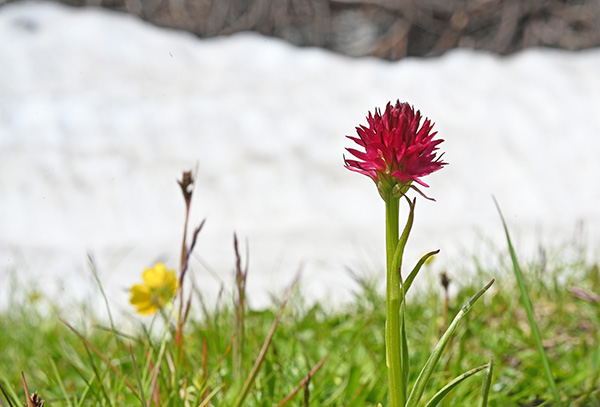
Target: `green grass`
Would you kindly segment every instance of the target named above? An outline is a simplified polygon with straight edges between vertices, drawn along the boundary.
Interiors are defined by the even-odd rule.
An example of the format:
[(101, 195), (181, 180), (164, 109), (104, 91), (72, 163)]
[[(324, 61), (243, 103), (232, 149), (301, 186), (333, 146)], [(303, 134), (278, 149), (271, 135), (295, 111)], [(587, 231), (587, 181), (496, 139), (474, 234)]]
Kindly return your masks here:
[[(80, 309), (55, 309), (41, 313), (33, 301), (13, 299), (7, 308), (0, 312), (0, 382), (14, 405), (24, 405), (21, 371), (25, 373), (30, 391), (37, 391), (49, 406), (134, 406), (157, 400), (161, 406), (198, 406), (209, 397), (208, 406), (234, 406), (280, 309), (275, 306), (265, 311), (246, 311), (241, 367), (242, 377), (235, 377), (232, 354), (235, 304), (203, 313), (198, 300), (193, 301), (192, 315), (186, 326), (183, 356), (179, 357), (169, 333), (156, 324), (150, 333), (141, 323), (130, 336), (111, 331), (109, 321), (100, 321)], [(386, 405), (387, 389), (384, 344), (385, 298), (365, 282), (352, 302), (335, 310), (321, 305), (304, 305), (301, 298), (293, 295), (284, 311), (246, 398), (239, 405), (272, 407), (283, 401), (290, 406), (369, 406)], [(495, 363), (488, 406), (521, 406), (554, 405), (514, 278), (510, 271), (510, 258), (503, 253), (504, 264), (496, 270), (480, 270), (465, 281), (451, 283), (458, 293), (449, 300), (449, 321), (464, 303), (494, 276), (498, 281), (482, 298), (459, 328), (433, 375), (433, 383), (424, 390), (423, 403), (456, 376), (493, 358)], [(577, 298), (566, 288), (573, 285), (598, 293), (600, 274), (597, 267), (559, 252), (543, 264), (522, 265), (546, 353), (564, 405), (600, 407), (600, 305)], [(443, 331), (444, 300), (441, 286), (432, 285), (423, 295), (409, 297), (406, 310), (408, 340), (411, 347), (411, 386)], [(480, 372), (456, 387), (443, 402), (445, 406), (474, 406), (478, 404), (485, 372)], [(155, 398), (150, 390), (152, 383), (151, 365), (159, 365)], [(459, 270), (450, 270), (454, 276), (467, 275)], [(66, 325), (61, 319), (74, 327), (84, 340)], [(322, 366), (315, 368), (324, 357)]]

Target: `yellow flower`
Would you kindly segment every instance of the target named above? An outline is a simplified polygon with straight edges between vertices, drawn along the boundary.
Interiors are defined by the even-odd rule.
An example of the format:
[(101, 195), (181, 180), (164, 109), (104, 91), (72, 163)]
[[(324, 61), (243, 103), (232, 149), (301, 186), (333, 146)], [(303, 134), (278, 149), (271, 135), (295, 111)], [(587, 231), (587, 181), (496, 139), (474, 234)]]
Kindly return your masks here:
[(145, 284), (135, 284), (130, 289), (130, 303), (136, 307), (136, 312), (142, 315), (150, 315), (156, 312), (159, 308), (163, 308), (176, 294), (178, 286), (178, 281), (174, 270), (167, 269), (165, 265), (161, 263), (156, 263), (153, 268), (146, 268), (142, 275)]

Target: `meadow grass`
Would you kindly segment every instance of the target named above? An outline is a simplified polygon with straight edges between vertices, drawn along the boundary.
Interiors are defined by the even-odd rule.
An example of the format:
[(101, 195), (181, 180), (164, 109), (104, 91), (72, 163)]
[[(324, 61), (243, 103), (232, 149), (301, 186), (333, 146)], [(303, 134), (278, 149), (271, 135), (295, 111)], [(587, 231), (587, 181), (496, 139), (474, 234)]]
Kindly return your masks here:
[[(237, 323), (235, 301), (224, 301), (217, 306), (202, 306), (199, 295), (194, 299), (190, 318), (185, 326), (183, 346), (175, 346), (175, 327), (166, 329), (164, 324), (140, 324), (126, 334), (106, 320), (100, 320), (88, 311), (56, 306), (42, 311), (28, 295), (16, 296), (0, 314), (0, 383), (6, 395), (0, 398), (2, 406), (22, 405), (24, 400), (21, 372), (25, 374), (30, 391), (37, 391), (49, 406), (133, 406), (137, 405), (184, 406), (376, 406), (387, 401), (387, 375), (384, 345), (385, 298), (373, 281), (363, 281), (353, 301), (335, 308), (305, 303), (298, 293), (293, 294), (285, 307), (275, 305), (262, 311), (244, 310), (243, 336), (237, 358), (232, 352)], [(458, 329), (434, 373), (433, 382), (426, 389), (422, 400), (429, 400), (439, 388), (463, 372), (486, 363), (492, 356), (495, 363), (488, 406), (555, 406), (514, 277), (510, 271), (510, 257), (503, 253), (506, 263), (497, 270), (478, 269), (466, 282), (450, 283), (456, 293), (446, 302), (443, 287), (437, 283), (407, 300), (406, 317), (410, 324), (407, 335), (411, 348), (411, 386), (444, 329), (465, 302), (493, 277), (498, 278), (496, 283)], [(591, 292), (600, 287), (600, 273), (597, 266), (558, 252), (545, 261), (522, 265), (543, 342), (563, 405), (600, 407), (600, 304), (573, 294), (569, 288), (575, 286)], [(452, 391), (443, 402), (444, 406), (477, 406), (484, 376), (482, 371), (468, 379)]]

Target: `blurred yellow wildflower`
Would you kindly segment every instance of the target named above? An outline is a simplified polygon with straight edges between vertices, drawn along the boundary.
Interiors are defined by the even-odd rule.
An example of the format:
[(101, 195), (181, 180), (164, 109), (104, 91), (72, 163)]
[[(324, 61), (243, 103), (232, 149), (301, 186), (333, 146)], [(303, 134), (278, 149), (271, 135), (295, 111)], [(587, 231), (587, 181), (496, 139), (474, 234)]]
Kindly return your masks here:
[(136, 312), (142, 315), (150, 315), (154, 313), (159, 309), (164, 307), (176, 294), (178, 286), (178, 281), (174, 270), (167, 269), (163, 263), (156, 263), (153, 268), (146, 268), (143, 272), (142, 277), (145, 283), (133, 285), (130, 289), (130, 303), (136, 308)]

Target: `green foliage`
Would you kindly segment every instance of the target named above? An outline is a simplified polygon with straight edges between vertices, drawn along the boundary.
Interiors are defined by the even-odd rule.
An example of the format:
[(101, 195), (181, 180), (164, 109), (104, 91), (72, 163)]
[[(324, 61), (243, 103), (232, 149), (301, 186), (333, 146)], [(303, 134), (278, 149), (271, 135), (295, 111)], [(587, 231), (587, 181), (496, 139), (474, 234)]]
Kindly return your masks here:
[[(106, 327), (111, 323), (97, 319), (81, 310), (41, 307), (15, 295), (7, 308), (0, 312), (0, 382), (14, 406), (24, 404), (20, 372), (25, 371), (30, 391), (37, 391), (50, 406), (139, 406), (149, 402), (162, 406), (200, 406), (230, 406), (237, 400), (266, 340), (279, 311), (278, 307), (245, 313), (242, 370), (245, 374), (238, 380), (233, 365), (234, 305), (201, 315), (198, 301), (194, 301), (191, 316), (185, 328), (185, 345), (183, 357), (178, 361), (172, 331), (164, 335), (159, 323), (150, 331), (141, 324), (128, 335)], [(387, 406), (387, 377), (384, 346), (385, 299), (369, 284), (364, 284), (353, 301), (336, 309), (329, 309), (319, 304), (301, 306), (301, 298), (292, 298), (284, 310), (243, 406), (277, 407), (283, 400), (287, 406)], [(494, 274), (497, 282), (457, 329), (424, 391), (419, 405), (438, 400), (437, 391), (449, 384), (444, 406), (478, 405), (481, 397), (481, 381), (470, 379), (454, 388), (452, 379), (494, 357), (494, 373), (487, 402), (489, 407), (553, 405), (526, 316), (520, 304), (516, 283), (507, 263), (496, 270), (450, 270), (454, 276), (461, 276), (469, 284), (451, 285), (457, 294), (449, 299), (449, 322), (457, 315), (461, 307)], [(581, 260), (567, 261), (568, 256), (557, 254), (542, 266), (539, 261), (522, 265), (544, 347), (565, 405), (599, 407), (600, 337), (600, 305), (576, 297), (566, 288), (575, 285), (589, 291), (597, 290), (598, 271)], [(411, 346), (409, 388), (413, 387), (419, 373), (444, 330), (442, 290), (434, 288), (410, 298), (404, 311), (407, 324), (406, 337)], [(85, 341), (60, 320), (71, 324)]]
[(549, 362), (543, 346), (541, 334), (535, 319), (533, 307), (530, 297), (528, 293), (527, 286), (520, 267), (517, 258), (509, 233), (508, 228), (505, 221), (499, 206), (496, 200), (494, 200), (501, 218), (506, 237), (514, 272), (521, 296), (521, 298), (538, 351), (548, 385), (553, 395), (555, 402), (558, 407), (562, 407), (562, 404)]

